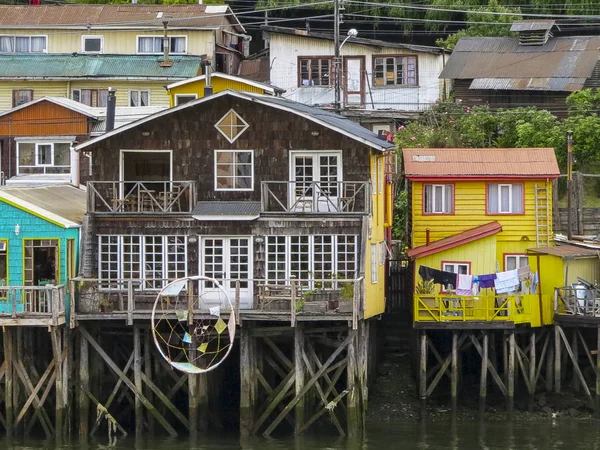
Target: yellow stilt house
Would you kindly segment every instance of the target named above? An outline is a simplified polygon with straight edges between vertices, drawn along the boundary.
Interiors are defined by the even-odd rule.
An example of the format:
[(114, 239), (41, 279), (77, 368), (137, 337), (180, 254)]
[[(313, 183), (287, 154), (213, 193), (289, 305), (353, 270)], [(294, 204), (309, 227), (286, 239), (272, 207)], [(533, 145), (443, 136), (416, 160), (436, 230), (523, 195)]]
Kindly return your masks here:
[(431, 323), (471, 322), (476, 323), (508, 322), (512, 325), (526, 324), (535, 328), (552, 322), (552, 297), (538, 290), (539, 282), (536, 258), (528, 256), (528, 249), (550, 247), (552, 230), (551, 196), (552, 180), (560, 176), (554, 150), (550, 148), (523, 148), (513, 149), (480, 148), (476, 149), (403, 149), (404, 173), (410, 183), (411, 243), (408, 254), (415, 264), (414, 322)]

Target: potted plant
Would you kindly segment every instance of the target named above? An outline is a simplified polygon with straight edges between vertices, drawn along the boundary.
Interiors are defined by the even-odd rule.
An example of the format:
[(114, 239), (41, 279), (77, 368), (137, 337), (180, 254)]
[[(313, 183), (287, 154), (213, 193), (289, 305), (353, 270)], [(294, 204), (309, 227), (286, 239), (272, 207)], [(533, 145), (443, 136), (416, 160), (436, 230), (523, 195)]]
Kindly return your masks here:
[(104, 313), (108, 313), (113, 311), (114, 309), (114, 304), (110, 299), (106, 298), (102, 298), (99, 302), (100, 311)]

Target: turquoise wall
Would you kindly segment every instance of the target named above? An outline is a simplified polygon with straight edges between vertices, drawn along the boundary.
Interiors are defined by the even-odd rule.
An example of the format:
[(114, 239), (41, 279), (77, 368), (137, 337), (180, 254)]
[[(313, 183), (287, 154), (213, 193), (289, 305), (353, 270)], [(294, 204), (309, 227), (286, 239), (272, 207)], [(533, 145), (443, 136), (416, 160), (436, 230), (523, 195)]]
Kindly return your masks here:
[[(67, 238), (75, 238), (75, 273), (77, 273), (78, 266), (79, 240), (79, 228), (67, 229), (4, 202), (0, 200), (0, 239), (8, 239), (8, 276), (7, 285), (20, 286), (24, 285), (23, 274), (23, 239), (59, 239), (59, 249), (60, 277), (59, 284), (66, 284), (67, 254)], [(19, 236), (15, 236), (15, 227), (18, 223), (21, 227)]]

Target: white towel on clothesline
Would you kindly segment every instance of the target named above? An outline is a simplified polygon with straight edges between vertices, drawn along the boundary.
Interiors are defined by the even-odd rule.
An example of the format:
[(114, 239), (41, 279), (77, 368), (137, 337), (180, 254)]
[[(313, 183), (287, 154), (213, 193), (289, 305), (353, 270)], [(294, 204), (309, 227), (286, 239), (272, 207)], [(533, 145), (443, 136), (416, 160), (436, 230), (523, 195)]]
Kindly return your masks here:
[(518, 269), (502, 272), (498, 272), (494, 281), (496, 292), (498, 294), (509, 293), (518, 290), (520, 284), (518, 276)]
[(469, 296), (473, 295), (473, 275), (458, 274), (457, 279), (457, 283), (456, 294), (458, 295)]

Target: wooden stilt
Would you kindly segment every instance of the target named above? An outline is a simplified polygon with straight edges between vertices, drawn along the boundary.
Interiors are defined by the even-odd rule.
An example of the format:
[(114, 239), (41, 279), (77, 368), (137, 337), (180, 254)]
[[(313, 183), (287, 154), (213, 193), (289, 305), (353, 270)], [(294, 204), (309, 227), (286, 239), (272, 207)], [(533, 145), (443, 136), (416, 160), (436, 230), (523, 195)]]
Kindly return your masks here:
[(240, 434), (242, 437), (250, 435), (251, 431), (253, 430), (255, 418), (254, 414), (256, 397), (256, 390), (255, 385), (256, 381), (254, 352), (255, 338), (250, 334), (251, 328), (249, 323), (246, 323), (241, 327), (240, 346)]
[(509, 335), (508, 342), (509, 351), (508, 352), (508, 381), (507, 385), (508, 395), (508, 401), (507, 405), (509, 414), (513, 412), (514, 404), (515, 380), (515, 336), (514, 331), (511, 331)]
[(79, 395), (79, 409), (78, 413), (79, 421), (79, 437), (83, 440), (88, 440), (89, 412), (89, 406), (90, 398), (84, 393), (90, 391), (89, 368), (89, 345), (87, 340), (81, 336), (79, 336), (79, 382), (80, 386)]
[(560, 325), (554, 323), (554, 336), (555, 340), (554, 353), (554, 386), (556, 394), (561, 392), (561, 363), (562, 361), (561, 348)]
[[(572, 330), (571, 343), (571, 349), (573, 353), (575, 360), (579, 360), (579, 348), (578, 343), (577, 328), (574, 327)], [(572, 387), (575, 393), (580, 391), (580, 386), (579, 379), (576, 372), (574, 370), (573, 372)]]
[[(188, 416), (190, 427), (190, 436), (192, 440), (196, 439), (199, 430), (198, 427), (199, 422), (198, 417), (199, 397), (198, 384), (199, 374), (188, 374)], [(192, 345), (189, 351), (189, 357), (191, 361), (195, 361), (197, 356), (196, 345)], [(194, 336), (192, 324), (189, 327), (189, 332), (190, 336)]]
[(577, 355), (575, 355), (568, 342), (567, 338), (562, 329), (559, 326), (558, 330), (568, 354), (570, 358), (573, 365), (575, 376), (579, 378), (579, 380), (590, 403), (590, 406), (593, 407), (593, 400), (589, 389), (581, 371), (579, 364)]
[(205, 431), (209, 429), (210, 422), (211, 416), (210, 412), (209, 397), (210, 390), (209, 389), (209, 374), (205, 373), (203, 374), (199, 374), (198, 379), (198, 385), (197, 389), (198, 395), (198, 431)]
[(537, 382), (536, 377), (536, 369), (537, 365), (536, 360), (536, 335), (535, 331), (532, 331), (530, 337), (530, 344), (529, 352), (530, 350), (529, 361), (529, 385), (530, 389), (529, 394), (529, 403), (528, 407), (529, 411), (533, 411), (535, 391)]
[(13, 376), (14, 372), (13, 367), (13, 358), (14, 342), (13, 329), (9, 327), (5, 327), (3, 331), (4, 347), (4, 356), (6, 364), (5, 385), (5, 416), (7, 425), (6, 427), (7, 437), (13, 437), (14, 406), (13, 399)]
[[(142, 391), (143, 387), (141, 373), (142, 366), (141, 353), (141, 344), (140, 329), (137, 325), (133, 328), (134, 362), (134, 380), (135, 386), (138, 391)], [(136, 439), (143, 437), (144, 425), (144, 409), (140, 398), (136, 395), (135, 400), (135, 431)]]
[(55, 380), (56, 397), (55, 408), (55, 423), (56, 437), (61, 438), (63, 427), (64, 400), (63, 371), (62, 348), (61, 330), (57, 327), (52, 327), (51, 332), (51, 336), (52, 346), (55, 363), (55, 371), (56, 375)]
[(553, 387), (554, 375), (553, 371), (554, 369), (554, 355), (555, 347), (551, 339), (551, 333), (547, 331), (546, 336), (546, 341), (547, 351), (546, 360), (545, 383), (545, 388), (548, 393), (552, 392)]
[(63, 332), (63, 352), (65, 352), (65, 358), (63, 362), (63, 393), (64, 391), (63, 406), (66, 414), (65, 427), (63, 431), (63, 436), (70, 436), (72, 432), (73, 406), (72, 408), (74, 398), (73, 395), (74, 393), (72, 388), (73, 364), (73, 347), (74, 337), (73, 330), (64, 327)]
[(487, 386), (487, 381), (489, 345), (489, 335), (485, 330), (483, 333), (483, 339), (482, 346), (483, 354), (481, 360), (480, 387), (480, 397), (479, 406), (480, 412), (482, 415), (485, 411), (486, 406)]
[(595, 409), (596, 415), (600, 415), (600, 326), (597, 326), (597, 343), (596, 347), (597, 351), (596, 368), (596, 390)]
[[(304, 345), (305, 347), (305, 339), (303, 326), (299, 323), (294, 329), (294, 359), (295, 381), (295, 390), (297, 395), (301, 392), (304, 386), (305, 378), (305, 373), (304, 362), (302, 356), (305, 352)], [(296, 432), (301, 429), (305, 421), (305, 398), (301, 398), (295, 406), (295, 430)]]
[(361, 435), (362, 421), (360, 417), (360, 386), (358, 385), (359, 381), (357, 376), (358, 372), (357, 349), (357, 339), (356, 335), (348, 344), (347, 388), (349, 392), (347, 398), (347, 432), (349, 437), (356, 437)]
[(426, 401), (427, 383), (427, 335), (425, 330), (420, 330), (420, 349), (419, 390), (419, 396), (423, 409), (425, 406)]
[[(147, 329), (148, 330), (144, 330), (144, 364), (143, 364), (145, 376), (149, 379), (153, 380), (151, 349), (153, 344), (151, 342), (151, 330)], [(154, 419), (152, 415), (148, 415), (147, 420), (147, 424), (149, 434), (154, 434)], [(146, 395), (149, 401), (153, 404), (153, 395), (150, 389), (147, 389)]]
[(451, 404), (452, 412), (456, 413), (457, 406), (458, 384), (458, 332), (453, 330), (452, 335), (451, 365)]

